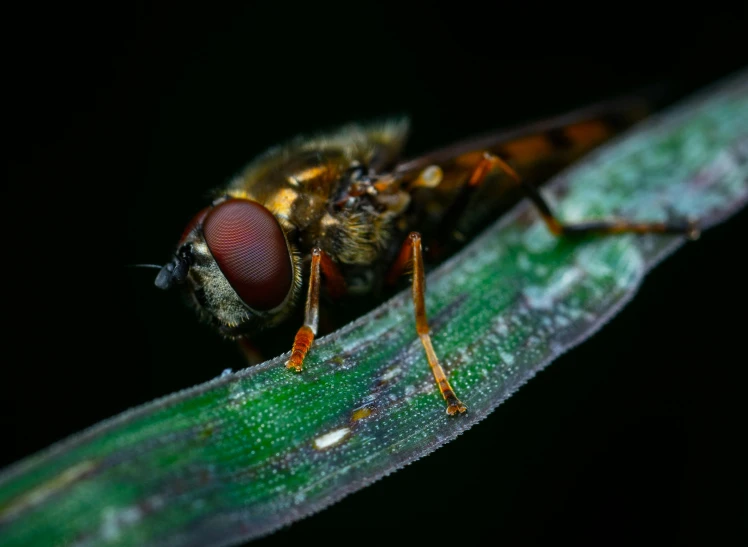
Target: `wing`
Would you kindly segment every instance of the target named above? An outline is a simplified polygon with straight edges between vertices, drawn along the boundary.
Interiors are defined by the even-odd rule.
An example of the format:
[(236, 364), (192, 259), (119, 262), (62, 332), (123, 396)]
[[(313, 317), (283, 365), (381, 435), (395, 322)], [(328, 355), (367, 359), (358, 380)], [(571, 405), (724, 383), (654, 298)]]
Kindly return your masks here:
[[(635, 97), (606, 102), (553, 118), (457, 143), (398, 164), (392, 169), (393, 178), (401, 188), (409, 188), (412, 204), (408, 225), (427, 231), (437, 226), (439, 230), (457, 228), (457, 232), (470, 232), (480, 225), (513, 205), (526, 194), (517, 182), (501, 170), (495, 169), (478, 190), (468, 189), (466, 184), (487, 151), (505, 161), (523, 180), (533, 184), (539, 184), (592, 149), (648, 115), (652, 108), (646, 99)], [(425, 188), (419, 179), (432, 166), (438, 166), (443, 174), (437, 186)]]
[[(604, 102), (563, 115), (460, 142), (396, 164), (390, 173), (392, 184), (409, 193), (410, 205), (401, 224), (405, 230), (419, 230), (432, 240), (459, 239), (475, 231), (510, 208), (528, 194), (528, 189), (548, 180), (551, 176), (597, 146), (648, 115), (654, 102), (644, 95)], [(505, 170), (493, 169), (478, 188), (467, 183), (487, 153), (497, 156), (527, 184), (521, 184)], [(434, 172), (433, 165), (441, 169), (441, 177), (426, 176)]]
[(437, 165), (442, 168), (445, 180), (468, 176), (484, 152), (489, 152), (502, 158), (524, 177), (531, 175), (534, 168), (544, 165), (562, 167), (621, 131), (647, 116), (652, 110), (651, 103), (645, 99), (635, 97), (602, 103), (563, 115), (511, 129), (463, 141), (397, 164), (393, 171), (400, 180), (413, 180), (429, 165)]

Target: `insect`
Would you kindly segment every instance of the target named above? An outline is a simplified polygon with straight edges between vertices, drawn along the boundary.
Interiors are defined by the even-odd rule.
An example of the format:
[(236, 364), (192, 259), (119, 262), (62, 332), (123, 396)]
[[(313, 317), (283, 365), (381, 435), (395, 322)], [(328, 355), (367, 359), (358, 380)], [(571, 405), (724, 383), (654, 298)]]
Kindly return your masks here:
[(200, 315), (225, 336), (241, 340), (284, 321), (304, 299), (304, 320), (294, 339), (287, 367), (300, 373), (318, 331), (321, 287), (334, 299), (374, 291), (384, 284), (393, 284), (406, 269), (411, 270), (416, 331), (450, 416), (467, 411), (451, 386), (432, 343), (425, 304), (425, 239), (432, 250), (442, 249), (465, 236), (475, 218), (493, 215), (528, 196), (552, 233), (563, 238), (582, 234), (649, 233), (677, 233), (696, 238), (699, 230), (693, 222), (637, 223), (612, 218), (569, 224), (557, 218), (534, 184), (646, 115), (641, 101), (624, 100), (598, 106), (510, 132), (469, 140), (404, 162), (400, 159), (409, 129), (405, 118), (364, 125), (353, 124), (313, 138), (298, 138), (257, 158), (215, 195), (213, 202), (196, 214), (186, 227), (172, 259), (159, 271), (154, 284), (163, 289), (180, 285)]

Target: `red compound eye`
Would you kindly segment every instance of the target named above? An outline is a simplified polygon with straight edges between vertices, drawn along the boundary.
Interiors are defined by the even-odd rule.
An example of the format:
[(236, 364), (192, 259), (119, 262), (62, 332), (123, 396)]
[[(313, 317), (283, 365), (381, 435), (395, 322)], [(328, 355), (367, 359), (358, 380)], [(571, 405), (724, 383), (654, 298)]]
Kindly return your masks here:
[(253, 201), (238, 199), (230, 199), (219, 204), (208, 213), (203, 222), (203, 233), (207, 244), (220, 269), (239, 296), (251, 308), (262, 311), (274, 308), (283, 302), (291, 288), (293, 274), (290, 255), (283, 232), (277, 220), (265, 207)]
[(206, 207), (199, 212), (193, 217), (184, 230), (182, 235), (177, 246), (181, 246), (184, 241), (194, 228), (201, 224), (209, 211), (210, 211), (211, 207)]

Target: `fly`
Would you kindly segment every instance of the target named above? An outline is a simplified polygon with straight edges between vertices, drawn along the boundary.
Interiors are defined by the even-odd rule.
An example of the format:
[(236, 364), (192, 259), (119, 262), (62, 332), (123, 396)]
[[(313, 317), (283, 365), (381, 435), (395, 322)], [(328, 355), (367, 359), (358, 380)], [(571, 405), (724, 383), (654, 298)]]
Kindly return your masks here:
[(469, 234), (477, 219), (493, 216), (525, 197), (532, 201), (551, 233), (563, 237), (591, 234), (645, 233), (672, 233), (698, 237), (697, 225), (689, 221), (638, 223), (613, 218), (569, 224), (557, 218), (535, 185), (645, 115), (642, 102), (629, 100), (605, 104), (527, 127), (458, 143), (405, 162), (400, 159), (409, 127), (405, 118), (366, 125), (352, 124), (331, 133), (311, 138), (297, 138), (260, 156), (218, 192), (212, 203), (196, 214), (183, 233), (172, 260), (162, 267), (154, 283), (162, 290), (179, 285), (200, 315), (224, 336), (241, 340), (284, 321), (304, 301), (304, 320), (295, 337), (286, 367), (300, 373), (318, 331), (321, 286), (334, 299), (372, 291), (383, 283), (393, 285), (404, 272), (410, 271), (417, 334), (450, 416), (467, 410), (454, 391), (432, 345), (425, 301), (425, 238), (436, 253)]

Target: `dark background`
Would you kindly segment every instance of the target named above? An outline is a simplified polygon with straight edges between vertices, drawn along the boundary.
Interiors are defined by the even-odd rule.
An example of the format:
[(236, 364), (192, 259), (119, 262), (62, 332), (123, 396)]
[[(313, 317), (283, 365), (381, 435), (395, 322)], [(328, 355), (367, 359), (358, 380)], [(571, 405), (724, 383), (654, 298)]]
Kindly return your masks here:
[[(578, 11), (459, 2), (438, 9), (434, 4), (252, 5), (200, 8), (162, 2), (153, 4), (111, 3), (107, 7), (35, 5), (6, 14), (4, 81), (6, 181), (4, 208), (3, 279), (6, 359), (0, 392), (3, 466), (127, 408), (244, 366), (234, 347), (197, 322), (178, 296), (153, 288), (153, 271), (124, 269), (126, 263), (166, 261), (187, 220), (206, 203), (205, 196), (257, 153), (293, 135), (394, 113), (409, 113), (413, 121), (412, 154), (476, 133), (548, 115), (656, 82), (666, 82), (678, 95), (703, 86), (748, 64), (745, 10), (713, 2), (681, 14), (623, 3)], [(403, 533), (433, 545), (489, 540), (508, 545), (574, 542), (584, 544), (731, 544), (746, 538), (745, 448), (746, 390), (744, 254), (748, 215), (744, 212), (670, 258), (648, 277), (638, 297), (597, 336), (557, 361), (478, 426), (435, 453), (322, 512), (256, 544), (328, 540), (396, 542)]]

